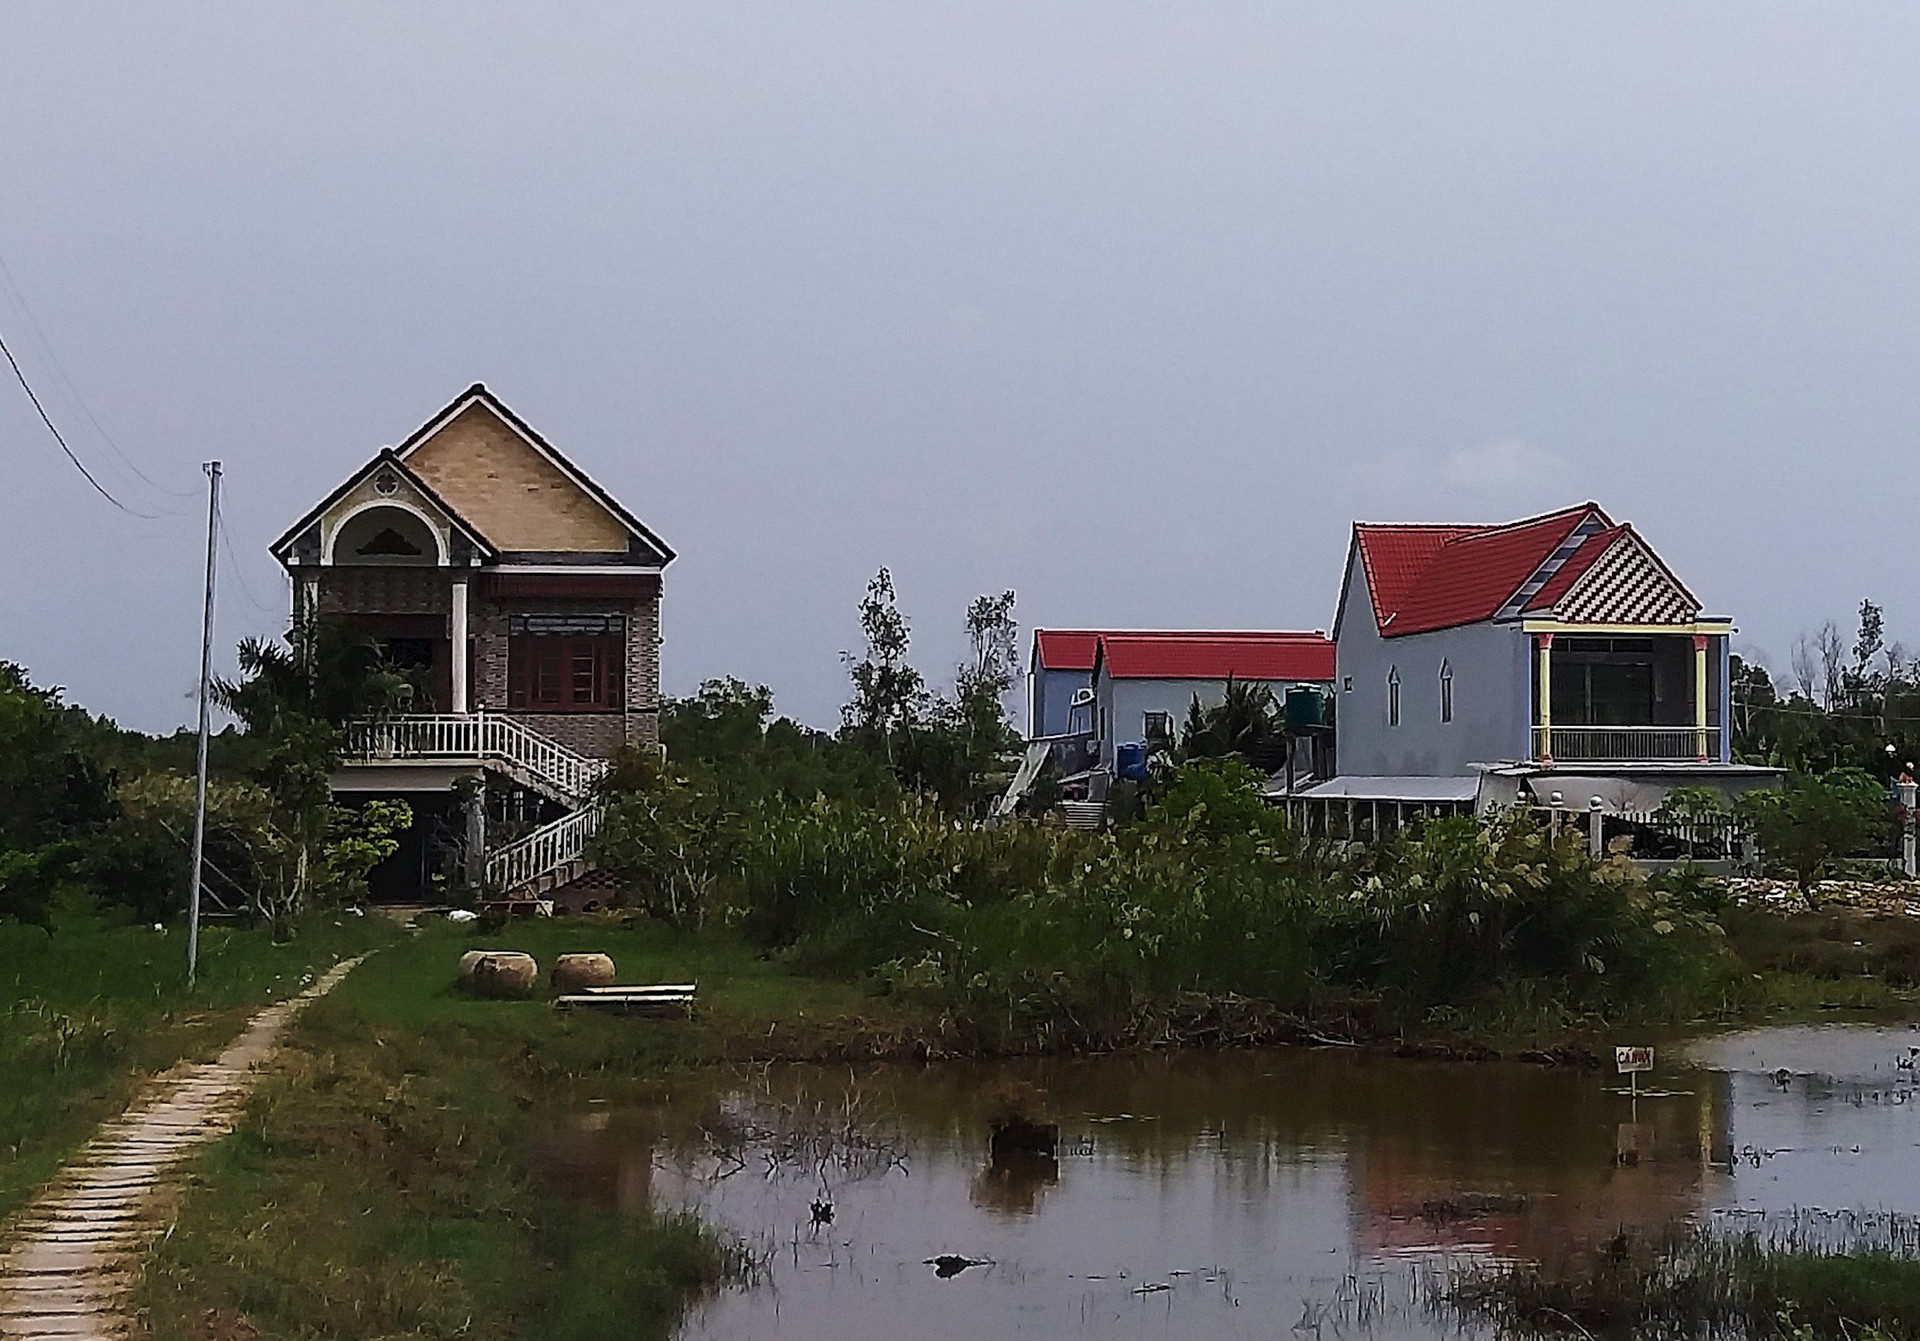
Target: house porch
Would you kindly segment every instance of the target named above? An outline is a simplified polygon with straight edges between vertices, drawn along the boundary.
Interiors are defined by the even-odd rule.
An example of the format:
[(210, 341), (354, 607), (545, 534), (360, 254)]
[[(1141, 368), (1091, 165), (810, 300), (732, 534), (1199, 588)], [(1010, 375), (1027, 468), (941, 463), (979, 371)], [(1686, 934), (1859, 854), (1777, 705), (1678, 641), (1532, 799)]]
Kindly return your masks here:
[(1626, 764), (1724, 763), (1731, 759), (1726, 699), (1729, 626), (1722, 623), (1675, 626), (1528, 624), (1525, 628), (1534, 646), (1529, 760), (1542, 765), (1603, 763)]

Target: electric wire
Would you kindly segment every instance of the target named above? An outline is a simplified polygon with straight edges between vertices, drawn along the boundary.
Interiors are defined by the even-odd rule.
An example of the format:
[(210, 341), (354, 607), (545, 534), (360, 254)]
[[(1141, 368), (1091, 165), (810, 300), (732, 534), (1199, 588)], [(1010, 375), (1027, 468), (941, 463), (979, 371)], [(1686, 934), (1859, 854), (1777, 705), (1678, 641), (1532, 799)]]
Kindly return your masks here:
[(70, 461), (96, 492), (121, 511), (135, 517), (157, 521), (174, 513), (149, 513), (134, 508), (123, 502), (101, 484), (70, 446), (45, 409), (4, 338), (0, 336), (0, 350), (42, 421)]
[(162, 484), (152, 478), (133, 461), (101, 423), (69, 375), (34, 313), (4, 257), (0, 255), (0, 279), (27, 324), (27, 335), (34, 341), (42, 358), (53, 370), (65, 387), (69, 397), (117, 459), (135, 476), (159, 493), (177, 499), (198, 498), (198, 489), (175, 489)]
[(258, 613), (278, 619), (283, 617), (285, 605), (273, 606), (262, 602), (244, 575), (244, 569), (230, 539), (229, 528), (224, 513), (225, 506), (223, 501), (215, 505), (216, 525), (220, 542), (228, 557), (231, 570), (246, 601)]

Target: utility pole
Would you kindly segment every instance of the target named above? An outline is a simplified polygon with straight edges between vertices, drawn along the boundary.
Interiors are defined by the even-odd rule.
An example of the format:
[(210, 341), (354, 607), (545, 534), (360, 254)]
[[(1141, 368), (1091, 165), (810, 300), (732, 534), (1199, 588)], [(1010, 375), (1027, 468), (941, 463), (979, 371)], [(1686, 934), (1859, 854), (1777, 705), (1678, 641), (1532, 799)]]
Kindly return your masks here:
[(195, 814), (190, 875), (187, 984), (190, 991), (195, 986), (201, 896), (208, 766), (211, 664), (215, 594), (219, 487), (222, 464), (217, 460), (206, 463), (204, 469), (209, 479), (209, 498), (202, 650), (200, 672)]

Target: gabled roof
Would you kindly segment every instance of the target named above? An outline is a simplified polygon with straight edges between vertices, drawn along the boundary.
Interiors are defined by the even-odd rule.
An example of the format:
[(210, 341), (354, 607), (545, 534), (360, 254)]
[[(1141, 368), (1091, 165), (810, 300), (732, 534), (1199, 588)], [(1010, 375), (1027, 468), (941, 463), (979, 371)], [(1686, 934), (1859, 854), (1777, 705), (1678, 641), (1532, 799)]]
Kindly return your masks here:
[(1055, 630), (1035, 629), (1033, 660), (1038, 669), (1091, 671), (1094, 665), (1100, 632), (1087, 630)]
[(285, 564), (300, 536), (336, 503), (383, 467), (392, 471), (435, 508), (488, 560), (497, 558), (497, 550), (480, 532), (463, 518), (449, 503), (408, 467), (393, 448), (383, 448), (359, 470), (353, 474), (271, 544), (270, 553)]
[(1604, 529), (1586, 538), (1575, 552), (1565, 560), (1526, 605), (1526, 612), (1530, 614), (1550, 611), (1572, 586), (1629, 528), (1623, 524)]
[(1527, 606), (1527, 613), (1578, 623), (1660, 624), (1693, 622), (1700, 616), (1700, 603), (1631, 524), (1622, 524), (1588, 538)]
[(1589, 502), (1567, 509), (1501, 525), (1444, 525), (1354, 524), (1354, 539), (1366, 576), (1379, 631), (1383, 637), (1405, 636), (1493, 619), (1580, 530), (1604, 528), (1612, 524), (1597, 504)]
[(662, 566), (676, 557), (672, 548), (583, 471), (575, 465), (484, 385), (478, 381), (432, 417), (395, 449), (402, 461), (436, 433), (473, 405), (480, 404), (496, 415), (567, 478), (609, 513), (629, 534), (657, 552)]
[(1108, 633), (1099, 635), (1095, 665), (1114, 679), (1219, 680), (1331, 682), (1336, 671), (1334, 642), (1320, 632), (1269, 631), (1265, 632), (1211, 633), (1196, 632)]

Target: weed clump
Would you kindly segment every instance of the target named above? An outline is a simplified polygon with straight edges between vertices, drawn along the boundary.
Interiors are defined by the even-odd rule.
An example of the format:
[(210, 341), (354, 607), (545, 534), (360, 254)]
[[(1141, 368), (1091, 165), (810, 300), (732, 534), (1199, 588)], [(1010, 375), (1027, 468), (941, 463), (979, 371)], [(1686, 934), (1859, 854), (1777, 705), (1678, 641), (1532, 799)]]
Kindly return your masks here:
[(1555, 1264), (1523, 1263), (1469, 1268), (1447, 1286), (1445, 1301), (1463, 1316), (1493, 1320), (1503, 1334), (1554, 1336), (1687, 1337), (1706, 1335), (1791, 1338), (1840, 1337), (1871, 1341), (1920, 1336), (1920, 1258), (1883, 1246), (1861, 1249), (1817, 1243), (1796, 1236), (1724, 1235), (1693, 1227), (1653, 1237), (1621, 1233), (1597, 1249)]
[(1594, 860), (1576, 835), (1553, 835), (1527, 820), (1435, 819), (1373, 846), (1309, 841), (1259, 795), (1261, 776), (1237, 760), (1182, 765), (1139, 821), (1091, 834), (1022, 820), (984, 829), (913, 795), (808, 800), (763, 795), (735, 808), (724, 791), (656, 771), (622, 770), (600, 840), (599, 859), (644, 891), (648, 907), (684, 924), (726, 924), (798, 971), (863, 981), (873, 993), (917, 997), (954, 1022), (974, 1047), (1080, 1047), (1186, 1039), (1176, 1031), (1182, 1018), (1264, 1016), (1247, 1041), (1287, 1036), (1276, 1015), (1372, 1034), (1474, 1017), (1647, 1017), (1690, 1011), (1715, 998), (1728, 973), (1721, 929), (1693, 884), (1649, 882), (1622, 860)]

